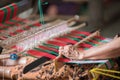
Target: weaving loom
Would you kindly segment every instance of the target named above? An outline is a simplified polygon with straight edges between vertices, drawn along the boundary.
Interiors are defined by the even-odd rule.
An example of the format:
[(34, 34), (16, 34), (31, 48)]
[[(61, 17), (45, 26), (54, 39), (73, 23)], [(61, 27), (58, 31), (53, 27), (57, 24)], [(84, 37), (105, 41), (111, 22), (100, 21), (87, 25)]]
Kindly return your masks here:
[[(1, 24), (2, 27), (1, 27), (1, 36), (0, 35), (1, 43), (0, 44), (1, 46), (3, 46), (5, 49), (8, 49), (12, 47), (16, 47), (20, 49), (22, 48), (23, 50), (25, 50), (32, 47), (32, 46), (35, 46), (38, 42), (34, 43), (31, 44), (31, 47), (23, 48), (24, 45), (25, 45), (25, 43), (26, 43), (27, 46), (30, 42), (35, 40), (35, 41), (38, 41), (38, 39), (40, 39), (42, 37), (43, 38), (43, 36), (46, 36), (47, 38), (49, 39), (49, 38), (54, 37), (55, 35), (57, 35), (59, 34), (62, 33), (62, 32), (57, 33), (60, 30), (64, 32), (68, 32), (68, 31), (71, 31), (72, 29), (74, 30), (75, 29), (79, 28), (78, 26), (77, 28), (71, 28), (71, 29), (67, 28), (68, 24), (69, 23), (73, 21), (74, 23), (75, 19), (74, 18), (71, 20), (67, 22), (66, 21), (62, 21), (60, 22), (59, 20), (51, 23), (51, 24), (45, 24), (45, 25), (43, 25), (43, 27), (40, 27), (42, 25), (39, 23), (39, 18), (38, 19), (34, 19), (34, 21), (31, 20), (28, 20), (34, 17), (34, 16), (27, 19), (20, 19), (21, 18), (16, 17), (8, 21), (6, 21), (4, 23)], [(29, 37), (27, 40), (29, 39), (29, 40), (31, 40), (31, 41), (27, 41), (28, 43), (25, 42), (25, 39), (28, 37)], [(53, 34), (54, 31), (54, 34), (55, 34), (54, 36), (52, 35), (52, 36), (49, 36), (48, 34)], [(41, 37), (39, 36), (39, 38), (37, 37), (37, 40), (35, 40), (36, 39), (35, 34), (36, 36), (41, 35)], [(0, 10), (6, 10), (6, 7)], [(44, 39), (39, 41), (40, 42), (40, 41), (43, 41), (48, 39)], [(49, 32), (48, 31), (47, 32), (44, 32), (45, 30), (49, 30)], [(81, 26), (84, 26), (85, 24), (83, 24)], [(9, 13), (12, 14), (12, 13), (10, 13), (10, 11), (8, 11)], [(49, 26), (53, 26), (49, 28)], [(64, 28), (64, 31), (63, 31), (63, 28)], [(18, 4), (20, 4), (19, 2)], [(63, 27), (61, 27), (63, 25)], [(53, 29), (52, 31), (51, 29)], [(46, 35), (48, 35), (47, 37)], [(49, 33), (52, 32), (52, 33)], [(6, 13), (8, 15), (8, 14)], [(29, 24), (29, 23), (31, 23)], [(13, 26), (11, 27), (11, 26)], [(55, 28), (57, 28), (55, 29)], [(50, 37), (48, 38), (48, 37)], [(16, 11), (15, 11), (16, 12)], [(14, 17), (14, 16), (13, 16)], [(56, 25), (57, 24), (57, 25)], [(71, 25), (72, 26), (72, 25)], [(59, 27), (58, 27), (59, 26)], [(50, 30), (51, 30), (51, 31)], [(43, 32), (44, 32), (44, 33)], [(36, 34), (37, 34), (37, 35)], [(32, 40), (31, 39), (32, 39)], [(23, 42), (22, 41), (23, 41)], [(22, 43), (21, 42), (22, 42)], [(23, 45), (24, 44), (24, 45)], [(8, 46), (9, 45), (9, 46)]]
[[(112, 80), (114, 79), (105, 76), (97, 75), (99, 74), (94, 74), (94, 70), (91, 70), (92, 69), (96, 68), (109, 69), (107, 70), (112, 69), (117, 70), (117, 65), (114, 60), (104, 60), (96, 61), (98, 60), (89, 61), (88, 59), (88, 62), (83, 60), (84, 61), (77, 61), (71, 60), (65, 57), (60, 59), (60, 64), (64, 67), (60, 68), (58, 68), (62, 71), (54, 72), (54, 64), (52, 60), (56, 58), (57, 57), (59, 52), (58, 51), (60, 46), (64, 46), (68, 44), (72, 44), (73, 45), (82, 40), (88, 36), (92, 34), (93, 33), (76, 30), (78, 29), (85, 26), (87, 24), (83, 23), (82, 23), (74, 27), (69, 27), (75, 25), (76, 21), (77, 21), (75, 17), (67, 21), (62, 20), (58, 20), (42, 25), (39, 20), (39, 18), (35, 18), (35, 16), (30, 17), (26, 19), (24, 19), (17, 17), (18, 11), (21, 7), (29, 3), (28, 0), (24, 0), (22, 1), (20, 2), (9, 5), (1, 9), (0, 10), (0, 37), (0, 44), (3, 48), (11, 50), (14, 49), (13, 51), (8, 52), (9, 54), (13, 53), (19, 53), (17, 54), (21, 56), (19, 57), (23, 57), (27, 55), (26, 60), (26, 61), (23, 65), (24, 60), (25, 59), (21, 59), (22, 61), (17, 64), (17, 63), (12, 66), (7, 64), (3, 64), (4, 68), (0, 63), (0, 78), (2, 74), (6, 74), (7, 69), (9, 74), (5, 75), (5, 78), (14, 79), (20, 79), (39, 80), (37, 79), (44, 80), (54, 80), (52, 79), (58, 80), (62, 80), (60, 79), (67, 80), (67, 79), (71, 80), (75, 79), (76, 80), (86, 80), (90, 79), (90, 80), (95, 77), (96, 79), (97, 80), (103, 80), (107, 79)], [(79, 45), (79, 50), (86, 50), (92, 47), (107, 43), (109, 41), (108, 39), (101, 36), (95, 36), (85, 41)], [(49, 62), (43, 62), (43, 67), (39, 66), (35, 69), (32, 70), (26, 74), (21, 74), (24, 72), (22, 72), (25, 66), (33, 61), (37, 58), (42, 58), (44, 57), (49, 58), (47, 61)], [(62, 74), (66, 72), (64, 72), (67, 66), (67, 68), (68, 73), (65, 75)], [(89, 74), (89, 73), (90, 69), (92, 74), (93, 75)], [(75, 73), (75, 75), (72, 74), (72, 78), (70, 73)], [(52, 67), (52, 72), (49, 73), (49, 72)], [(43, 76), (47, 74), (47, 77)], [(32, 57), (27, 57), (31, 55)], [(51, 73), (55, 73), (54, 75)], [(45, 70), (49, 69), (48, 70), (48, 71)], [(23, 1), (24, 1), (24, 5), (23, 2)], [(34, 18), (36, 19), (31, 19)], [(5, 53), (4, 51), (3, 54)], [(53, 75), (52, 77), (50, 76)]]
[[(0, 34), (0, 41), (2, 46), (7, 46), (8, 47), (8, 45), (13, 46), (10, 44), (10, 41), (11, 41), (11, 37), (14, 38), (14, 35), (16, 37), (20, 36), (20, 33), (21, 33), (21, 35), (23, 35), (23, 32), (24, 34), (27, 34), (27, 33), (24, 33), (24, 32), (26, 32), (26, 31), (31, 30), (32, 31), (32, 29), (37, 27), (36, 31), (38, 29), (38, 27), (40, 27), (42, 25), (39, 23), (39, 19), (37, 18), (37, 21), (36, 18), (34, 17), (34, 21), (33, 20), (30, 20), (32, 17), (30, 17), (30, 19), (22, 19), (18, 17), (15, 17), (16, 14), (17, 12), (16, 10), (18, 9), (16, 7), (14, 12), (14, 7), (13, 4), (9, 5), (13, 7), (13, 11), (11, 12), (11, 11), (8, 11), (4, 14), (1, 13), (2, 18), (3, 17), (6, 18), (6, 16), (5, 15), (8, 15), (8, 17), (7, 18), (11, 19), (11, 20), (8, 21), (8, 19), (6, 21), (1, 18), (1, 21), (3, 21), (4, 23), (0, 23), (1, 27), (0, 27), (0, 32), (2, 33)], [(3, 8), (1, 10), (7, 10), (7, 8), (9, 8), (9, 6)], [(13, 12), (15, 13), (15, 15), (10, 18), (10, 16), (8, 14), (13, 15)], [(17, 7), (21, 6), (21, 4), (22, 2), (17, 3), (20, 4), (19, 6), (17, 4), (14, 4), (17, 5)], [(21, 39), (22, 37), (19, 37), (19, 39), (17, 39), (18, 40)], [(48, 26), (51, 26), (49, 23)], [(60, 21), (56, 21), (56, 23)], [(16, 39), (13, 42), (15, 42)], [(6, 42), (9, 42), (6, 44)], [(11, 18), (13, 18), (12, 20)], [(36, 32), (34, 31), (34, 33)], [(54, 25), (52, 24), (52, 25)], [(30, 33), (30, 31), (29, 32)], [(27, 37), (25, 36), (25, 37)], [(19, 42), (17, 41), (17, 42)], [(24, 3), (25, 4), (25, 3)], [(36, 17), (37, 17), (37, 16)], [(14, 17), (15, 17), (15, 18)], [(28, 36), (28, 35), (27, 35)], [(12, 43), (13, 44), (13, 43)], [(6, 48), (6, 47), (5, 48)]]
[[(31, 45), (35, 45), (39, 42), (42, 42), (48, 40), (50, 38), (57, 36), (62, 35), (61, 33), (65, 32), (64, 33), (64, 34), (75, 29), (77, 29), (85, 25), (86, 24), (82, 24), (76, 27), (71, 28), (67, 27), (67, 22), (63, 21), (62, 22), (54, 21), (56, 22), (52, 24), (52, 25), (56, 23), (58, 23), (58, 24), (51, 27), (48, 27), (51, 25), (47, 24), (43, 26), (45, 27), (39, 27), (40, 25), (40, 23), (36, 22), (38, 23), (32, 24), (34, 25), (32, 26), (36, 26), (36, 28), (32, 27), (34, 28), (30, 28), (28, 27), (31, 26), (33, 25), (30, 25), (26, 26), (28, 29), (23, 30), (21, 29), (16, 30), (15, 32), (11, 33), (13, 35), (9, 35), (9, 30), (7, 36), (13, 36), (7, 39), (3, 39), (5, 40), (1, 41), (1, 45), (8, 46), (6, 47), (13, 46), (16, 44), (18, 44), (15, 46), (20, 47), (20, 46), (22, 47), (25, 45), (21, 45), (26, 43), (27, 46), (32, 41), (38, 40), (37, 41), (37, 42), (31, 44)], [(33, 47), (31, 46), (32, 47), (27, 47), (27, 49)], [(27, 41), (29, 39), (30, 41)], [(23, 28), (25, 28), (24, 26)], [(64, 28), (64, 32), (63, 30)], [(60, 31), (58, 30), (62, 30)], [(57, 32), (59, 31), (59, 33)], [(25, 42), (26, 40), (27, 42)], [(25, 31), (26, 30), (28, 31)], [(15, 34), (16, 33), (18, 34)]]
[[(91, 34), (88, 32), (82, 32), (78, 30), (74, 30), (76, 31), (73, 31), (70, 33), (63, 36), (54, 38), (43, 43), (39, 45), (33, 49), (31, 49), (26, 52), (25, 51), (25, 55), (27, 53), (28, 55), (38, 57), (45, 56), (45, 55), (50, 58), (54, 59), (56, 55), (57, 56), (58, 56), (58, 52), (59, 46), (64, 46), (68, 44), (74, 44), (78, 42), (76, 41), (79, 41), (86, 37), (87, 36)], [(88, 49), (93, 46), (98, 46), (100, 43), (105, 42), (106, 39), (100, 36), (98, 36), (88, 41), (85, 41), (87, 42), (81, 44), (79, 49), (82, 50), (84, 50)], [(108, 61), (106, 63), (101, 65), (101, 64), (98, 66), (104, 67), (110, 69), (114, 66)], [(61, 58), (61, 61), (66, 62), (70, 61), (68, 59), (64, 59), (62, 60)], [(96, 65), (95, 63), (94, 67)], [(53, 55), (48, 55), (51, 54)]]
[[(85, 32), (77, 30), (75, 30), (73, 31), (72, 32), (60, 37), (54, 38), (51, 40), (49, 40), (41, 45), (39, 45), (33, 49), (32, 50), (28, 50), (26, 53), (30, 55), (35, 57), (39, 57), (43, 56), (48, 57), (52, 59), (53, 59), (57, 58), (54, 56), (58, 56), (59, 51), (58, 53), (59, 46), (64, 46), (68, 44), (73, 44), (73, 45), (77, 43), (79, 41), (85, 38), (91, 34), (89, 32)], [(86, 50), (94, 46), (98, 46), (109, 41), (109, 40), (101, 36), (96, 36), (94, 37), (87, 41), (87, 39), (84, 43), (80, 44), (79, 49), (82, 50)], [(96, 64), (96, 61), (95, 61), (90, 62), (93, 64), (91, 68), (89, 61), (85, 63), (85, 61), (83, 61), (83, 63), (82, 62), (81, 60), (80, 63), (81, 64), (83, 64), (83, 65), (84, 66), (88, 66), (85, 71), (86, 71), (93, 68), (94, 70), (95, 66), (99, 68), (110, 69), (115, 69), (114, 65), (115, 65), (117, 64), (113, 62), (115, 61), (109, 60), (108, 60), (104, 62), (97, 62), (101, 64)], [(61, 57), (60, 61), (68, 63), (77, 63), (79, 64), (79, 60), (78, 62), (76, 61), (72, 61), (68, 59), (62, 58)], [(83, 79), (81, 77), (82, 80), (85, 79), (83, 80), (89, 79), (87, 78), (91, 79), (89, 75), (90, 74), (86, 72), (86, 75), (83, 76)], [(104, 78), (106, 77), (100, 77), (99, 78), (97, 74), (97, 79), (95, 80), (98, 80), (98, 77), (99, 79), (100, 80), (103, 78), (106, 79)], [(108, 79), (110, 78), (106, 78), (107, 79)], [(83, 66), (79, 66), (81, 67)], [(94, 74), (93, 76), (95, 76)], [(89, 76), (86, 76), (87, 75)]]
[[(6, 49), (10, 49), (12, 47), (16, 48), (16, 47), (20, 49), (21, 51), (21, 49), (25, 50), (30, 48), (36, 45), (38, 42), (33, 43), (32, 42), (31, 47), (23, 48), (23, 47), (25, 44), (27, 45), (32, 41), (35, 41), (33, 40), (37, 41), (38, 39), (42, 37), (43, 36), (44, 36), (51, 38), (52, 37), (53, 37), (53, 35), (51, 36), (50, 37), (48, 36), (50, 35), (47, 35), (52, 33), (49, 32), (55, 32), (53, 33), (57, 35), (61, 33), (57, 33), (57, 30), (58, 32), (61, 28), (61, 32), (62, 31), (64, 27), (65, 30), (67, 30), (62, 32), (66, 32), (70, 30), (70, 29), (67, 29), (67, 24), (68, 26), (67, 22), (63, 21), (62, 22), (58, 21), (56, 21), (50, 24), (47, 24), (42, 27), (40, 27), (41, 25), (39, 22), (39, 18), (32, 20), (28, 20), (30, 19), (34, 17), (34, 16), (27, 19), (21, 19), (18, 17), (16, 17), (16, 15), (21, 7), (22, 5), (22, 7), (26, 5), (27, 4), (28, 4), (27, 0), (23, 1), (17, 3), (13, 3), (8, 6), (1, 8), (1, 9), (1, 16), (4, 18), (1, 18), (1, 22), (2, 22), (0, 25), (1, 25), (1, 29), (0, 32), (1, 30), (0, 39), (0, 45)], [(44, 31), (49, 29), (49, 30), (53, 29), (54, 30), (45, 33), (41, 33)], [(28, 42), (27, 44), (25, 41), (25, 40), (28, 36), (29, 38), (27, 40), (29, 39), (30, 41), (26, 41)], [(36, 36), (40, 34), (41, 36), (41, 37), (39, 35), (39, 38), (37, 36), (37, 40), (35, 40), (36, 39), (35, 35), (33, 34), (37, 34)], [(62, 27), (56, 28), (57, 27), (59, 26), (57, 25), (63, 25), (63, 28)], [(51, 28), (46, 29), (47, 27), (52, 26)], [(72, 31), (72, 29), (74, 30), (75, 28), (71, 28)], [(41, 29), (44, 28), (44, 30)], [(44, 40), (43, 38), (42, 42)], [(3, 12), (4, 10), (4, 13), (2, 13)], [(47, 40), (46, 38), (45, 40)], [(69, 21), (68, 22), (69, 24)], [(84, 24), (83, 25), (84, 27)], [(41, 30), (43, 31), (40, 31)]]
[[(68, 44), (74, 44), (81, 40), (90, 35), (90, 33), (89, 32), (85, 32), (77, 30), (75, 30), (63, 36), (57, 37), (47, 41), (48, 42), (44, 42), (43, 44), (38, 45), (38, 46), (23, 53), (23, 55), (25, 54), (36, 57), (40, 57), (39, 58), (43, 56), (48, 57), (52, 59), (55, 59), (56, 56), (58, 56), (58, 52), (59, 46), (64, 46)], [(107, 61), (103, 63), (102, 61), (101, 64), (92, 64), (94, 63), (90, 64), (84, 64), (80, 66), (79, 64), (80, 69), (81, 68), (83, 67), (85, 69), (85, 74), (80, 74), (83, 75), (80, 79), (84, 80), (88, 79), (89, 78), (91, 79), (89, 74), (86, 71), (88, 71), (93, 68), (98, 67), (98, 68), (111, 69), (115, 69), (114, 65), (117, 63), (115, 63), (113, 64), (114, 61), (110, 60), (110, 62), (108, 59)], [(100, 45), (102, 43), (106, 43), (107, 41), (107, 39), (100, 36), (96, 36), (94, 37), (88, 41), (84, 41), (86, 42), (81, 44), (80, 45), (79, 49), (81, 50), (85, 50), (91, 48), (91, 47)], [(71, 63), (69, 59), (62, 58), (64, 59), (62, 59), (61, 57), (60, 61), (69, 63), (71, 64), (72, 62)], [(110, 80), (110, 79), (105, 77), (106, 76), (100, 77), (102, 78), (97, 77), (100, 78), (96, 80), (100, 80), (104, 78), (104, 79), (108, 79)], [(30, 71), (29, 73), (24, 75), (24, 77), (30, 75), (31, 73)], [(44, 80), (50, 80), (48, 79), (50, 78), (46, 79)], [(37, 76), (36, 74), (34, 77)], [(33, 79), (33, 77), (30, 78)], [(76, 79), (76, 80), (80, 80), (78, 79)], [(37, 73), (36, 70), (35, 72)], [(36, 78), (39, 79), (41, 78)], [(43, 80), (45, 79), (40, 79)], [(93, 60), (92, 62), (94, 62)], [(73, 63), (75, 63), (74, 61)], [(46, 62), (45, 64), (47, 64)], [(34, 79), (36, 79), (35, 77)], [(57, 79), (59, 80), (59, 78)], [(19, 75), (19, 72), (18, 73)]]

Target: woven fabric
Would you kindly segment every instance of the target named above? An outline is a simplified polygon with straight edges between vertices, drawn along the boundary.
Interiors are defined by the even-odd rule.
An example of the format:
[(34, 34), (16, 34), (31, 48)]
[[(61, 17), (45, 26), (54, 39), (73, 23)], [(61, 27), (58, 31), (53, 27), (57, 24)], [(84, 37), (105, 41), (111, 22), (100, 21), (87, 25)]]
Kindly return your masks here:
[(16, 3), (13, 3), (0, 9), (0, 23), (2, 23), (9, 20), (17, 15), (18, 7)]
[[(58, 56), (58, 50), (60, 46), (64, 46), (68, 44), (73, 44), (73, 45), (77, 43), (77, 42), (90, 35), (90, 33), (88, 32), (84, 32), (77, 30), (74, 31), (68, 34), (61, 37), (58, 37), (48, 41), (39, 46), (34, 48), (34, 49), (28, 51), (28, 54), (36, 57), (47, 56), (47, 58), (49, 54), (50, 54), (54, 55), (51, 57), (52, 59), (56, 57), (54, 56)], [(101, 36), (97, 36), (88, 41), (83, 42), (85, 43), (80, 44), (79, 50), (80, 49), (81, 50), (85, 50), (90, 48), (94, 46), (98, 46), (100, 42), (101, 42), (106, 38), (104, 38)]]
[[(22, 26), (30, 22), (28, 19), (24, 19), (17, 17), (13, 18), (11, 20), (3, 22), (5, 23), (0, 23), (0, 32), (4, 34), (5, 33), (5, 35), (1, 36), (0, 35), (0, 40), (4, 40), (10, 37), (12, 37), (27, 30), (31, 30), (30, 29), (35, 27), (39, 27), (42, 25), (38, 22), (37, 22), (33, 24), (27, 26), (21, 27), (19, 26)], [(19, 28), (14, 31), (13, 30), (13, 28)], [(10, 32), (6, 34), (5, 31), (6, 33), (8, 31)], [(10, 31), (11, 29), (12, 31)], [(3, 37), (4, 37), (4, 38), (3, 39)]]

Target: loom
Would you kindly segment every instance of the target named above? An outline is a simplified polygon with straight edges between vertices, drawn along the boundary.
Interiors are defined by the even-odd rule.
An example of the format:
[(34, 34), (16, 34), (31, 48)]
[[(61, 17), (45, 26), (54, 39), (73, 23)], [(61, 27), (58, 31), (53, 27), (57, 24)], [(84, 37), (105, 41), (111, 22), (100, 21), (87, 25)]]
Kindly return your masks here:
[[(16, 47), (18, 48), (22, 48), (24, 46), (23, 50), (25, 50), (33, 47), (38, 44), (38, 42), (40, 43), (45, 41), (53, 37), (68, 33), (69, 32), (71, 31), (79, 28), (85, 26), (85, 23), (82, 24), (76, 27), (71, 28), (67, 27), (67, 25), (68, 27), (67, 22), (63, 21), (61, 22), (58, 23), (58, 24), (51, 27), (48, 27), (51, 25), (43, 25), (43, 27), (41, 26), (42, 27), (33, 28), (27, 31), (23, 31), (23, 33), (21, 29), (21, 33), (7, 39), (2, 41), (1, 44), (2, 45), (6, 45), (7, 47), (14, 46), (16, 43)], [(27, 45), (30, 47), (25, 48)], [(33, 43), (32, 42), (34, 41), (36, 43)], [(19, 32), (18, 29), (17, 31)], [(28, 43), (32, 43), (31, 44)], [(11, 46), (8, 46), (9, 45)]]
[[(59, 47), (60, 46), (64, 46), (68, 44), (74, 44), (83, 39), (89, 35), (91, 34), (88, 32), (84, 32), (77, 30), (75, 30), (70, 33), (66, 34), (66, 35), (54, 38), (43, 43), (38, 45), (39, 46), (34, 47), (34, 50), (28, 50), (27, 52), (31, 55), (38, 57), (40, 57), (38, 56), (45, 52), (48, 52), (50, 51), (51, 55), (52, 54), (57, 56), (58, 54), (57, 55)], [(78, 49), (83, 50), (85, 50), (91, 48), (93, 46), (98, 46), (98, 45), (102, 43), (100, 42), (107, 42), (103, 39), (106, 39), (100, 36), (95, 36), (97, 37), (90, 39), (88, 42), (87, 39), (84, 43), (80, 44), (80, 48)], [(39, 53), (42, 52), (41, 54), (37, 54), (38, 51)], [(51, 50), (52, 50), (51, 52), (50, 50)]]
[[(44, 56), (47, 57), (52, 58), (50, 59), (55, 59), (56, 57), (57, 55), (58, 57), (58, 52), (59, 46), (64, 46), (68, 44), (73, 44), (73, 45), (77, 43), (78, 41), (82, 40), (91, 34), (92, 33), (80, 31), (79, 30), (75, 30), (63, 36), (57, 37), (50, 40), (49, 40), (41, 45), (37, 45), (39, 46), (32, 48), (34, 49), (31, 49), (26, 52), (25, 53), (31, 56), (40, 57)], [(59, 59), (60, 61), (68, 63), (73, 63), (73, 64), (75, 63), (80, 64), (78, 63), (82, 64), (87, 67), (85, 71), (89, 70), (90, 64), (93, 64), (94, 66), (90, 68), (94, 68), (96, 65), (98, 68), (111, 69), (115, 69), (113, 63), (112, 65), (111, 61), (113, 62), (115, 61), (110, 60), (106, 60), (103, 62), (96, 62), (96, 60), (94, 61), (76, 61), (63, 58)], [(98, 46), (107, 42), (108, 41), (109, 41), (108, 39), (101, 36), (95, 36), (90, 39), (88, 40), (85, 40), (85, 42), (80, 44), (79, 49), (82, 50), (86, 50), (94, 46)], [(96, 63), (100, 63), (101, 64), (96, 64)], [(86, 75), (89, 75), (87, 72)], [(86, 78), (85, 76), (84, 74), (84, 78)], [(116, 64), (115, 62), (114, 64)]]
[[(75, 30), (71, 32), (62, 36), (54, 38), (43, 43), (38, 45), (32, 49), (25, 51), (22, 55), (26, 54), (30, 56), (38, 57), (39, 58), (43, 56), (48, 57), (52, 59), (53, 59), (57, 58), (55, 57), (58, 56), (58, 52), (59, 46), (64, 46), (68, 44), (75, 44), (79, 41), (82, 40), (88, 36), (92, 34), (88, 32), (84, 32), (79, 30)], [(90, 74), (86, 73), (86, 71), (90, 70), (90, 69), (95, 67), (95, 66), (99, 68), (110, 69), (115, 69), (113, 63), (113, 61), (111, 60), (107, 60), (104, 62), (100, 62), (100, 64), (96, 64), (95, 62), (97, 61), (92, 61), (92, 64), (90, 64), (90, 63), (86, 61), (86, 64), (83, 60), (83, 65), (80, 66), (81, 69), (84, 66), (85, 71), (85, 76), (83, 73), (83, 78), (86, 79), (88, 79), (89, 75)], [(85, 50), (90, 48), (94, 46), (98, 46), (102, 43), (105, 43), (109, 40), (101, 36), (96, 36), (94, 37), (90, 38), (92, 39), (87, 40), (83, 43), (81, 43), (79, 49), (81, 50)], [(60, 61), (69, 63), (71, 64), (72, 63), (74, 64), (75, 63), (79, 64), (79, 61), (70, 61), (69, 59), (61, 58)], [(102, 77), (99, 79), (104, 78), (106, 77)], [(26, 75), (27, 77), (27, 74)]]
[[(27, 20), (25, 19), (21, 19), (17, 17), (13, 16), (12, 17), (16, 17), (12, 19), (8, 21), (8, 19), (4, 20), (1, 17), (1, 21), (4, 21), (4, 23), (0, 25), (4, 27), (1, 28), (1, 35), (0, 39), (1, 39), (0, 45), (2, 46), (6, 49), (8, 49), (14, 46), (14, 47), (18, 47), (16, 48), (20, 50), (22, 49), (22, 51), (33, 47), (37, 45), (38, 43), (39, 41), (40, 43), (49, 39), (55, 36), (61, 35), (61, 33), (66, 33), (72, 30), (73, 29), (73, 30), (78, 28), (80, 27), (75, 28), (67, 28), (67, 26), (68, 26), (66, 21), (58, 22), (57, 21), (54, 23), (43, 25), (43, 28), (39, 22), (39, 19), (32, 21), (31, 22), (28, 18)], [(22, 3), (24, 2), (22, 1), (17, 3), (12, 4), (9, 6), (3, 8), (0, 10), (4, 10), (3, 11), (12, 6), (13, 8), (15, 4), (17, 7), (14, 8), (17, 10), (18, 7), (18, 10), (21, 5), (24, 6)], [(12, 15), (11, 11), (9, 9), (8, 12), (10, 14), (5, 13), (4, 15), (5, 15), (9, 16), (9, 14)], [(68, 20), (68, 23), (72, 22), (73, 20), (73, 23), (75, 19), (73, 19), (69, 22)], [(35, 43), (32, 43), (31, 45), (28, 43), (30, 43), (35, 40)], [(16, 13), (17, 11), (14, 11), (15, 16), (18, 13)], [(42, 36), (42, 38), (44, 39), (42, 39), (38, 41)], [(58, 33), (59, 30), (64, 32), (60, 32)], [(84, 24), (79, 27), (86, 25)], [(53, 26), (49, 28), (48, 28), (49, 26)], [(10, 18), (10, 17), (8, 17), (7, 18), (11, 19)], [(64, 28), (65, 31), (63, 31), (63, 29)], [(49, 30), (46, 32), (44, 31)], [(6, 18), (6, 17), (6, 16), (3, 17)], [(29, 44), (30, 46), (27, 46)], [(53, 34), (54, 31), (54, 36)], [(23, 47), (24, 45), (24, 49)], [(25, 5), (25, 2), (24, 3)], [(57, 24), (59, 25), (56, 25)], [(11, 26), (13, 27), (10, 27)], [(38, 28), (35, 28), (36, 27)], [(43, 37), (44, 35), (44, 38)]]
[[(19, 10), (21, 7), (26, 5), (30, 3), (29, 2), (28, 0), (23, 0), (23, 1), (9, 5), (9, 6), (2, 8), (2, 10), (0, 10), (0, 15), (1, 13), (2, 14), (2, 18), (0, 20), (1, 22), (5, 22), (4, 23), (0, 23), (1, 27), (0, 28), (0, 47), (1, 45), (4, 49), (13, 50), (11, 49), (16, 50), (18, 51), (16, 52), (23, 56), (27, 55), (29, 56), (33, 56), (39, 58), (44, 57), (42, 56), (48, 57), (51, 59), (55, 59), (58, 55), (58, 50), (60, 46), (64, 46), (68, 44), (73, 44), (73, 45), (82, 40), (91, 34), (90, 32), (86, 32), (78, 30), (76, 29), (78, 29), (85, 26), (86, 24), (87, 23), (82, 23), (74, 27), (69, 27), (72, 26), (76, 23), (76, 18), (73, 18), (67, 21), (61, 20), (57, 20), (53, 22), (48, 23), (44, 25), (40, 24), (39, 19), (37, 18), (33, 19), (35, 16), (30, 17), (26, 19), (23, 19), (16, 16), (19, 12)], [(85, 63), (85, 61), (73, 61), (66, 58), (61, 58), (60, 62), (64, 62), (68, 64), (78, 64), (83, 62), (83, 65), (80, 66), (80, 68), (84, 67), (85, 71), (87, 71), (95, 67), (109, 69), (115, 69), (113, 63), (112, 65), (113, 60), (106, 60), (102, 62), (98, 61), (98, 63), (96, 60), (91, 62), (89, 61)], [(79, 45), (79, 49), (82, 50), (86, 50), (94, 46), (98, 46), (102, 44), (107, 43), (108, 39), (101, 36), (95, 36), (87, 40), (86, 40), (82, 43)], [(84, 76), (83, 74), (84, 79), (88, 79), (88, 76), (87, 72)], [(3, 55), (5, 53), (12, 53), (15, 51), (8, 51), (10, 52), (3, 51)], [(13, 10), (14, 14), (14, 16), (12, 12), (11, 14), (10, 8), (12, 11), (12, 8), (16, 8)], [(5, 11), (5, 14), (3, 14), (3, 11)], [(9, 13), (10, 11), (10, 14), (6, 14)], [(94, 73), (93, 76), (95, 75)], [(7, 13), (6, 11), (7, 9)], [(8, 67), (7, 69), (9, 69)], [(101, 64), (98, 64), (99, 63)], [(0, 16), (1, 17), (1, 15)]]

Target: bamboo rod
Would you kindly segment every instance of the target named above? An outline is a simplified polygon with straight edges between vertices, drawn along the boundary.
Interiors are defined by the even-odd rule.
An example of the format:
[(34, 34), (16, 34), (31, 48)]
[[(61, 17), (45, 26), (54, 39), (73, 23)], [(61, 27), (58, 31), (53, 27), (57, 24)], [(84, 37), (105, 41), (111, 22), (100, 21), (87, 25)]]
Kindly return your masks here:
[(99, 36), (101, 34), (99, 33), (101, 32), (97, 31), (93, 33), (89, 36), (78, 42), (73, 46), (76, 47), (80, 44), (96, 36)]

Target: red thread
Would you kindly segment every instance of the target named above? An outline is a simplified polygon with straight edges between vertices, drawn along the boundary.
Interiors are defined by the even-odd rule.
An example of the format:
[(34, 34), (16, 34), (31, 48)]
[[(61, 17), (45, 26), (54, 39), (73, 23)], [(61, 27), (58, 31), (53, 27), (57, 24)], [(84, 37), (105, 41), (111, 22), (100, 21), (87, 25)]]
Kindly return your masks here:
[(7, 10), (7, 15), (5, 21), (8, 21), (10, 18), (11, 12), (11, 8), (9, 6), (5, 6), (5, 7)]
[(50, 50), (57, 52), (59, 51), (57, 49), (44, 46), (40, 46), (42, 45), (38, 46), (38, 47), (43, 49)]
[(77, 34), (75, 33), (79, 34), (83, 34), (87, 36), (91, 34), (88, 32), (81, 31), (75, 30), (76, 31), (72, 31), (71, 34)]
[(42, 25), (38, 22), (32, 25), (39, 27)]
[(4, 16), (4, 12), (1, 8), (0, 10), (0, 23), (2, 23)]
[(16, 32), (20, 33), (24, 31), (25, 30), (20, 29), (16, 31)]
[(94, 37), (102, 40), (106, 39), (104, 37), (100, 36), (98, 36)]
[(16, 23), (14, 22), (6, 21), (5, 23), (14, 25)]
[(95, 44), (100, 43), (97, 41), (93, 40), (89, 40), (87, 41), (91, 42)]
[(5, 28), (9, 27), (7, 26), (5, 26), (5, 25), (0, 23), (0, 27)]
[(10, 34), (10, 36), (15, 36), (15, 33), (12, 32), (8, 34)]
[(88, 48), (92, 47), (92, 45), (84, 43), (80, 43), (82, 44), (78, 45), (84, 48)]
[(25, 20), (21, 18), (17, 16), (12, 19), (18, 21), (22, 21)]
[[(35, 50), (29, 50), (26, 52), (30, 54), (31, 55), (35, 55), (33, 56), (39, 57), (44, 56), (49, 58), (54, 59), (57, 57), (51, 54), (48, 54), (48, 53)], [(59, 61), (65, 62), (69, 62), (71, 60), (64, 58), (60, 58)]]
[(71, 34), (72, 35), (67, 35), (69, 36), (81, 39), (83, 39), (83, 37), (77, 35)]
[(10, 4), (14, 7), (14, 11), (13, 16), (14, 18), (17, 14), (18, 8), (17, 4), (13, 3), (14, 4)]
[(48, 44), (51, 44), (59, 46), (65, 46), (66, 44), (55, 41), (47, 41)]
[(60, 41), (70, 43), (74, 44), (78, 42), (67, 38), (55, 38), (55, 40), (59, 40)]

